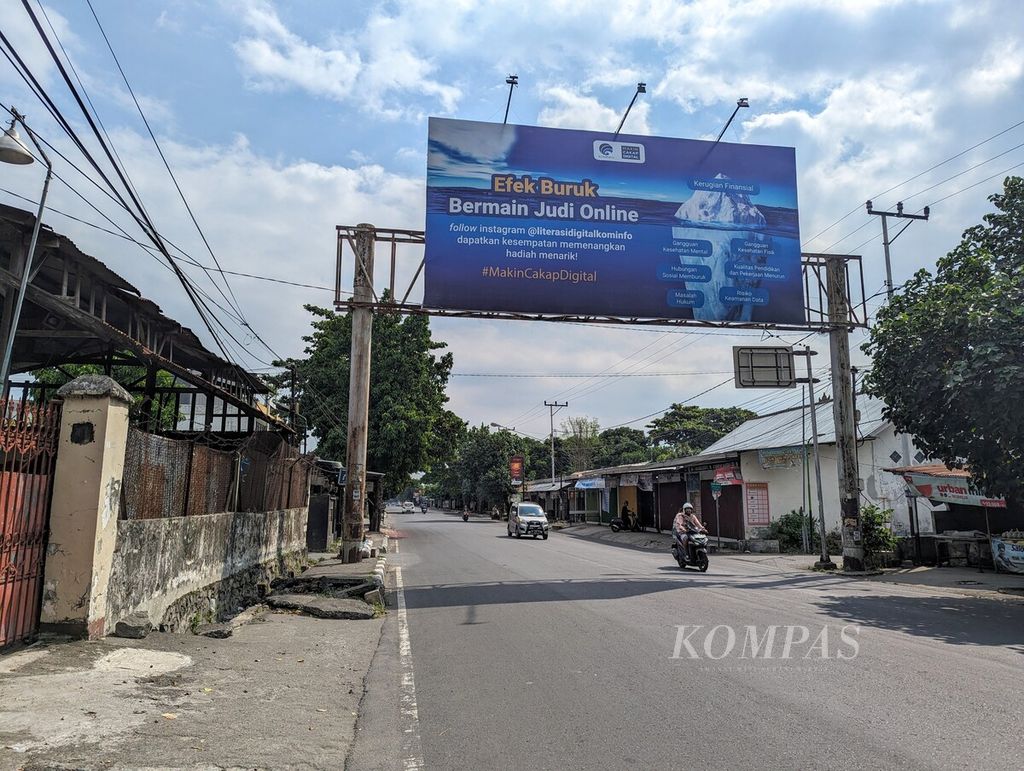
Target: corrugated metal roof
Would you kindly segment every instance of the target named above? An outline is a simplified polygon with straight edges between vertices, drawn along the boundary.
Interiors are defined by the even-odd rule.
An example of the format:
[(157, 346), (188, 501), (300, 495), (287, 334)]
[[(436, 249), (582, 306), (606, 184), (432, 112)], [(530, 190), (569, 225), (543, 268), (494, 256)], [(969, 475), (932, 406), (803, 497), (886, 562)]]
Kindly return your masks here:
[[(810, 414), (807, 408), (798, 407), (791, 410), (749, 420), (706, 449), (702, 455), (802, 445), (806, 430), (806, 441), (810, 443)], [(890, 424), (881, 416), (885, 404), (880, 400), (859, 394), (855, 404), (860, 413), (859, 436), (874, 438)], [(835, 435), (832, 401), (816, 405), (816, 417), (819, 435), (819, 443), (835, 443)], [(806, 421), (802, 426), (802, 416), (806, 416)]]

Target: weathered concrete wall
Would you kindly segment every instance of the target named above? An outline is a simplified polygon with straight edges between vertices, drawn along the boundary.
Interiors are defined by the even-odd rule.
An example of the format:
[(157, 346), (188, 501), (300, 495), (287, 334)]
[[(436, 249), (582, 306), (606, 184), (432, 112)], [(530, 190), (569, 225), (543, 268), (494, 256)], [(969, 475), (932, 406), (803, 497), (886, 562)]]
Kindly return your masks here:
[(108, 587), (106, 619), (108, 628), (134, 611), (146, 611), (154, 625), (162, 624), (167, 630), (180, 631), (194, 623), (216, 620), (229, 615), (256, 596), (258, 583), (295, 569), (306, 555), (305, 535), (307, 510), (303, 508), (257, 513), (241, 512), (155, 519), (122, 520), (118, 522), (117, 543)]

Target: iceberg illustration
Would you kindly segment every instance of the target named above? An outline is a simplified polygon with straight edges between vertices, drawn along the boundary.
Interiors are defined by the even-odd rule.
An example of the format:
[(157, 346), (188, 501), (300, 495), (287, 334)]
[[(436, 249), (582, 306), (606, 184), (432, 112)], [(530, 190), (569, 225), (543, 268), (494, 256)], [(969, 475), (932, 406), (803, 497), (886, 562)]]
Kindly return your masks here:
[[(707, 282), (695, 284), (687, 288), (702, 290), (705, 296), (703, 307), (693, 309), (694, 318), (704, 320), (751, 321), (752, 304), (726, 304), (720, 300), (720, 289), (729, 287), (740, 289), (757, 287), (761, 282), (729, 277), (726, 271), (726, 263), (732, 261), (756, 261), (748, 254), (734, 255), (732, 248), (734, 239), (741, 239), (745, 242), (770, 244), (770, 236), (755, 231), (766, 226), (766, 219), (746, 193), (698, 190), (676, 210), (675, 216), (681, 224), (672, 228), (673, 239), (700, 239), (711, 243), (712, 249), (710, 257), (701, 258), (701, 262), (711, 268), (711, 279)], [(680, 262), (691, 265), (695, 258), (680, 256)], [(723, 174), (717, 174), (713, 179), (724, 180), (730, 179)], [(752, 253), (758, 250), (747, 250)]]

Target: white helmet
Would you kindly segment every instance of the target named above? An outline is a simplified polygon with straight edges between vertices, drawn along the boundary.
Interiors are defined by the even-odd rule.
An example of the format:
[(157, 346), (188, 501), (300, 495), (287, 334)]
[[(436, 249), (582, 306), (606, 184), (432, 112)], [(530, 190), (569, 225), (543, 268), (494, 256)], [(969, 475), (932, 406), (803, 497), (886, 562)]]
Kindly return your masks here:
[(694, 507), (691, 503), (687, 502), (683, 504), (682, 509), (685, 511), (693, 511)]

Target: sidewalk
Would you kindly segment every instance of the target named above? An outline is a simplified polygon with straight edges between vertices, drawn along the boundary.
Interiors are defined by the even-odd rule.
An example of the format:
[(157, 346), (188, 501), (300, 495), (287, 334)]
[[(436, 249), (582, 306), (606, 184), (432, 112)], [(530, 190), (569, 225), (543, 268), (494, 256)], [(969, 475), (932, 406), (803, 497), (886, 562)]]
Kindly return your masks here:
[[(291, 612), (264, 612), (225, 639), (154, 632), (139, 641), (110, 637), (97, 641), (39, 643), (0, 659), (0, 769), (277, 768), (343, 769), (352, 746), (365, 677), (381, 639), (384, 617), (361, 620), (319, 619)], [(357, 566), (318, 566), (317, 571), (372, 574), (376, 560), (365, 560)]]
[[(949, 590), (969, 596), (996, 592), (1000, 598), (1024, 597), (1024, 576), (986, 571), (982, 573), (975, 568), (922, 566), (911, 568), (887, 569), (877, 575), (850, 577), (850, 580), (867, 580)], [(641, 533), (625, 532), (614, 533), (605, 525), (571, 525), (558, 531), (569, 536), (597, 540), (631, 548), (655, 551), (670, 551), (672, 534), (652, 532)], [(759, 554), (737, 553), (724, 550), (712, 558), (751, 562), (784, 571), (800, 572), (812, 569), (817, 556), (802, 554)], [(835, 555), (831, 558), (840, 566), (842, 562), (841, 556)]]

